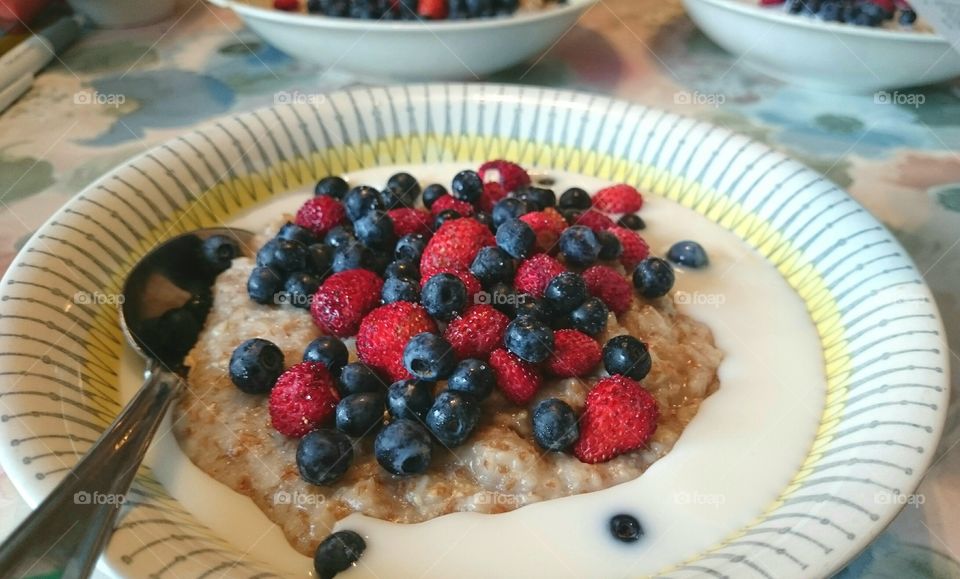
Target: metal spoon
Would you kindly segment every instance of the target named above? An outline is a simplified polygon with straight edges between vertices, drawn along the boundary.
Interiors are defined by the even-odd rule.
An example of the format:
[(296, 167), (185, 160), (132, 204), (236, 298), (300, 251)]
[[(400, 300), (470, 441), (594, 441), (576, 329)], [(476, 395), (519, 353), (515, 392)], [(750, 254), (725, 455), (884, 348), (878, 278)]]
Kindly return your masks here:
[(43, 577), (84, 578), (91, 574), (100, 553), (106, 546), (127, 493), (153, 437), (171, 403), (183, 388), (183, 358), (195, 342), (210, 305), (210, 289), (219, 269), (203, 256), (201, 248), (204, 240), (215, 235), (225, 235), (235, 240), (238, 248), (249, 247), (254, 234), (240, 229), (202, 229), (173, 238), (154, 249), (134, 266), (124, 283), (120, 322), (128, 343), (148, 362), (144, 383), (113, 423), (65, 478), (0, 547), (0, 577)]

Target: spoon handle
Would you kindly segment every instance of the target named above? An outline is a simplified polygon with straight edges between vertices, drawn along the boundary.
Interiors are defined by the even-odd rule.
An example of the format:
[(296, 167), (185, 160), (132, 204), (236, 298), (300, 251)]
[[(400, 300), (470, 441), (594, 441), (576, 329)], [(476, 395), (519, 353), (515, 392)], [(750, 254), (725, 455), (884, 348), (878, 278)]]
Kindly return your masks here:
[(81, 460), (0, 547), (0, 577), (59, 577), (68, 579), (88, 577), (112, 533), (114, 522), (125, 500), (127, 493), (153, 437), (169, 406), (183, 387), (182, 378), (152, 362), (145, 375), (145, 382), (131, 401)]

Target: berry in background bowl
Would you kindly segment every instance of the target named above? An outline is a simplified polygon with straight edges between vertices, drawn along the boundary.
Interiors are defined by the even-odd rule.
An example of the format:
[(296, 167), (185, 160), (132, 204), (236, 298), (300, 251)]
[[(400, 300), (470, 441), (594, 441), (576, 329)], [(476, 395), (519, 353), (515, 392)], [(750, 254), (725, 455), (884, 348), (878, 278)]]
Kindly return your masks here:
[(564, 34), (597, 0), (406, 0), (391, 3), (375, 0), (211, 0), (213, 4), (233, 10), (247, 26), (267, 42), (291, 56), (362, 77), (401, 80), (439, 80), (474, 79), (518, 64), (534, 57), (545, 50)]

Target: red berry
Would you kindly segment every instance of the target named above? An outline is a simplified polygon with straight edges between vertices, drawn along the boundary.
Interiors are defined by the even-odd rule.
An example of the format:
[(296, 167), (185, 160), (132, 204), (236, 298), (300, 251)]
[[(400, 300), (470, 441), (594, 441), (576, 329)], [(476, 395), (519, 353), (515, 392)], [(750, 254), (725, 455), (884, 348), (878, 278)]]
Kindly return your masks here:
[(420, 268), (422, 280), (427, 280), (437, 273), (448, 272), (467, 272), (474, 258), (482, 247), (494, 245), (495, 241), (492, 233), (486, 226), (472, 219), (456, 219), (444, 223), (437, 231), (427, 244), (422, 255)]
[(612, 233), (620, 240), (623, 250), (620, 261), (625, 268), (630, 271), (641, 261), (647, 258), (650, 252), (648, 244), (637, 232), (623, 227), (615, 226), (607, 230)]
[(600, 381), (587, 395), (585, 410), (580, 421), (580, 438), (574, 446), (573, 451), (576, 457), (583, 462), (592, 464), (607, 461), (621, 454), (643, 447), (650, 439), (656, 430), (660, 413), (655, 398), (635, 381), (624, 376), (616, 375)]
[(510, 321), (508, 317), (490, 305), (472, 305), (460, 316), (451, 321), (445, 331), (444, 338), (451, 344), (459, 359), (473, 358), (486, 359), (492, 351), (500, 346), (503, 334)]
[(420, 0), (417, 9), (420, 16), (426, 19), (439, 20), (446, 19), (448, 14), (448, 0)]
[(395, 234), (398, 238), (411, 233), (421, 233), (427, 235), (431, 234), (433, 219), (430, 213), (422, 209), (404, 208), (388, 210), (387, 214), (393, 222)]
[(299, 10), (299, 0), (274, 0), (273, 5), (275, 9), (285, 11), (295, 11)]
[(310, 199), (301, 206), (296, 215), (295, 223), (310, 230), (316, 235), (322, 237), (331, 229), (346, 222), (346, 211), (340, 202), (329, 196), (317, 196)]
[(463, 217), (471, 217), (474, 213), (474, 207), (468, 202), (457, 199), (449, 195), (443, 195), (435, 200), (430, 209), (433, 216), (435, 217), (443, 211), (450, 209), (454, 210)]
[(314, 296), (311, 305), (311, 314), (316, 325), (324, 332), (338, 337), (347, 337), (356, 334), (365, 315), (379, 304), (383, 281), (373, 272), (361, 269), (355, 269), (334, 274), (323, 283)]
[(424, 332), (437, 333), (437, 328), (435, 322), (421, 305), (408, 302), (398, 301), (372, 310), (362, 321), (356, 340), (356, 349), (359, 359), (371, 367), (380, 371), (394, 382), (411, 377), (405, 368), (403, 362), (403, 351), (410, 338)]
[(477, 204), (482, 211), (488, 212), (492, 212), (494, 205), (499, 201), (507, 196), (507, 192), (498, 182), (486, 182), (484, 185), (484, 189), (480, 199)]
[(576, 224), (585, 226), (595, 231), (605, 230), (616, 225), (609, 217), (598, 211), (591, 209), (586, 211), (577, 219)]
[(269, 410), (272, 426), (283, 435), (290, 437), (301, 437), (332, 419), (339, 396), (329, 373), (323, 364), (314, 362), (302, 362), (291, 367), (281, 374), (271, 392), (269, 399)]
[(549, 253), (555, 253), (557, 249), (557, 243), (561, 234), (567, 227), (566, 219), (556, 210), (552, 208), (548, 208), (542, 211), (533, 212), (522, 215), (519, 219), (529, 225), (534, 231), (536, 238), (536, 247), (537, 251)]
[(601, 360), (601, 349), (596, 340), (578, 331), (570, 329), (563, 329), (554, 332), (554, 350), (545, 363), (546, 370), (557, 377), (582, 377), (591, 373), (599, 364)]
[(492, 179), (494, 170), (499, 174), (495, 181), (501, 185), (506, 193), (512, 192), (522, 187), (530, 186), (531, 182), (529, 174), (520, 166), (507, 160), (493, 160), (485, 163), (478, 168), (478, 173), (482, 180), (488, 182), (488, 177)]
[(593, 199), (593, 207), (601, 211), (612, 213), (633, 213), (640, 210), (643, 204), (643, 197), (637, 189), (629, 185), (623, 184), (620, 184), (605, 188), (596, 193)]
[(633, 288), (630, 282), (616, 270), (608, 266), (602, 265), (596, 265), (589, 268), (581, 274), (591, 295), (603, 301), (606, 306), (617, 315), (624, 313), (630, 308), (633, 300)]
[(522, 262), (518, 267), (514, 281), (514, 285), (517, 291), (530, 294), (538, 298), (543, 297), (543, 292), (551, 279), (566, 270), (560, 262), (545, 254), (537, 254)]
[(542, 379), (535, 366), (522, 360), (502, 347), (493, 351), (490, 356), (490, 364), (495, 373), (498, 387), (506, 398), (517, 405), (525, 405), (532, 399), (541, 386)]

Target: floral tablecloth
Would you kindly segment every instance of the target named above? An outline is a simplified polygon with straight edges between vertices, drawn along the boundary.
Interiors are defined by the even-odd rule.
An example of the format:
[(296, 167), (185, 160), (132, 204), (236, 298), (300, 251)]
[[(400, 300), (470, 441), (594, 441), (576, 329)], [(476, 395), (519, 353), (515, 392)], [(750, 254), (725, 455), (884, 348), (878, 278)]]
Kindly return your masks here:
[[(686, 18), (677, 0), (602, 0), (541, 59), (493, 76), (493, 81), (566, 87), (605, 93), (708, 120), (759, 139), (809, 164), (845, 188), (895, 232), (913, 257), (935, 293), (953, 346), (960, 341), (960, 82), (909, 92), (856, 96), (826, 95), (782, 84), (751, 71), (700, 34)], [(32, 91), (0, 116), (0, 271), (4, 270), (27, 238), (65, 201), (112, 166), (217, 115), (270, 105), (292, 94), (310, 94), (354, 84), (350, 77), (291, 59), (259, 41), (228, 12), (193, 0), (166, 22), (136, 30), (92, 32), (39, 76)], [(939, 455), (914, 500), (870, 549), (840, 574), (844, 577), (960, 577), (960, 464), (958, 406), (953, 404)], [(0, 536), (4, 536), (26, 513), (27, 508), (0, 471)], [(960, 357), (951, 349), (953, 390), (960, 388)]]

